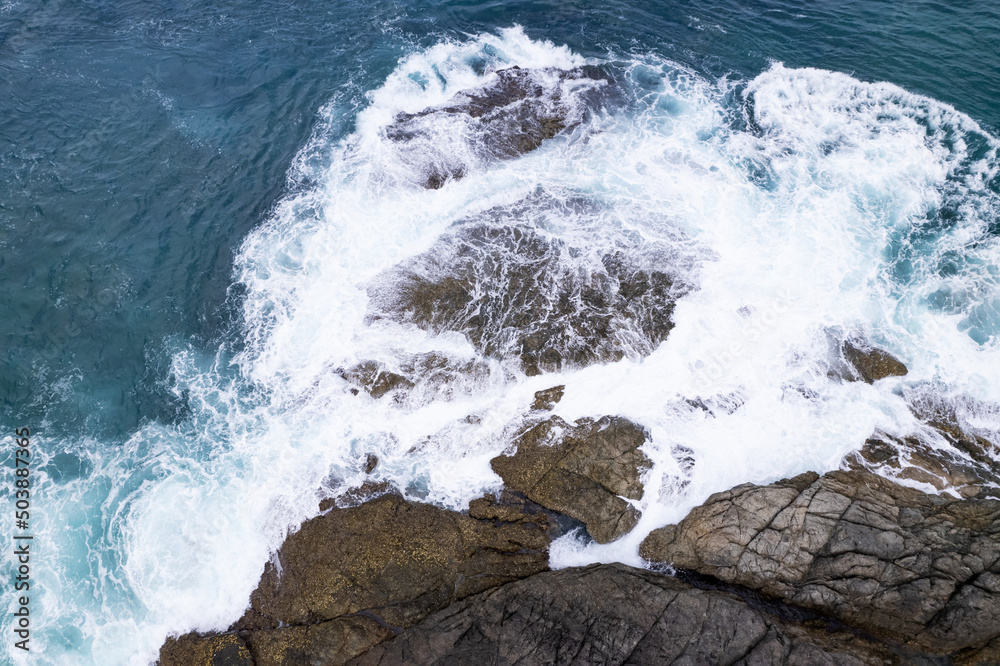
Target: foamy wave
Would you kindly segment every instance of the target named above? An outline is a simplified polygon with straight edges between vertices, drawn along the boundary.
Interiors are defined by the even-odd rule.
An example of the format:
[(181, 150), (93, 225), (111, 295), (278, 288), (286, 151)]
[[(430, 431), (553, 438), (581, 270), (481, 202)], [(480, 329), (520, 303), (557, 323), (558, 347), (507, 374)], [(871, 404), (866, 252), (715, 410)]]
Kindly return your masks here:
[[(71, 620), (86, 628), (76, 648), (46, 647), (43, 659), (53, 664), (90, 651), (89, 663), (148, 663), (168, 632), (221, 629), (239, 617), (271, 551), (326, 498), (371, 480), (389, 482), (411, 497), (458, 509), (500, 483), (488, 461), (509, 446), (511, 431), (527, 419), (533, 392), (562, 383), (567, 388), (554, 413), (567, 420), (611, 414), (635, 420), (651, 434), (641, 522), (630, 535), (604, 547), (568, 536), (553, 548), (553, 566), (608, 560), (638, 562), (637, 544), (650, 530), (680, 518), (709, 494), (748, 481), (763, 483), (809, 470), (829, 471), (876, 430), (904, 436), (923, 427), (911, 409), (916, 390), (977, 406), (1000, 402), (996, 265), (997, 141), (951, 107), (886, 84), (864, 83), (843, 74), (775, 65), (750, 82), (712, 81), (660, 57), (591, 62), (513, 29), (421, 50), (404, 59), (357, 115), (355, 132), (331, 145), (320, 131), (296, 163), (298, 187), (244, 243), (234, 272), (244, 288), (245, 352), (236, 358), (201, 358), (183, 346), (175, 354), (174, 375), (192, 416), (178, 427), (146, 426), (114, 460), (93, 460), (90, 474), (60, 496), (64, 513), (83, 500), (115, 541), (82, 557), (109, 582), (83, 599), (69, 591), (73, 565), (63, 565), (45, 630), (59, 634)], [(511, 351), (478, 343), (470, 334), (471, 309), (459, 325), (420, 325), (413, 317), (372, 317), (379, 299), (399, 286), (400, 267), (454, 271), (448, 252), (470, 222), (497, 230), (522, 228), (545, 241), (535, 280), (547, 292), (567, 286), (575, 307), (591, 307), (579, 294), (598, 280), (621, 281), (603, 260), (616, 255), (642, 270), (666, 273), (686, 287), (672, 296), (668, 337), (644, 336), (642, 308), (620, 312), (612, 351), (528, 376)], [(413, 156), (393, 149), (386, 129), (401, 115), (444, 106), (460, 91), (487, 85), (500, 69), (514, 66), (538, 71), (600, 66), (617, 93), (577, 116), (578, 127), (517, 158), (488, 160), (468, 156), (468, 139), (437, 131), (439, 156), (465, 164), (462, 178), (428, 190), (413, 178)], [(839, 338), (860, 335), (904, 360), (910, 373), (873, 384), (844, 382), (829, 372)], [(503, 292), (503, 254), (473, 243), (489, 260), (475, 265), (468, 283)], [(399, 375), (379, 397), (358, 390), (360, 366)], [(991, 408), (958, 409), (967, 426), (990, 438), (1000, 418)], [(497, 305), (489, 336), (518, 332), (519, 320)], [(58, 558), (70, 563), (80, 545), (66, 537)], [(369, 454), (379, 459), (370, 476), (362, 469)], [(48, 531), (57, 545), (63, 525)]]

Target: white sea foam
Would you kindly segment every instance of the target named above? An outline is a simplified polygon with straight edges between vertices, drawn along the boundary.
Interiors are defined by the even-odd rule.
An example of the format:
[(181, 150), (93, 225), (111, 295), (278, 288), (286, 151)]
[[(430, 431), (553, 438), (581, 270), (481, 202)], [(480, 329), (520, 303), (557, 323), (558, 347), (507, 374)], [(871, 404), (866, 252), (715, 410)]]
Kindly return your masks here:
[[(649, 530), (679, 519), (711, 493), (745, 482), (763, 483), (802, 472), (833, 470), (876, 429), (901, 435), (920, 428), (908, 405), (920, 391), (959, 404), (964, 423), (995, 436), (1000, 418), (988, 405), (1000, 401), (998, 246), (985, 229), (1000, 211), (990, 180), (996, 178), (997, 142), (953, 108), (887, 84), (865, 83), (839, 73), (774, 65), (750, 82), (711, 81), (658, 56), (610, 62), (627, 94), (612, 108), (594, 109), (585, 125), (513, 161), (468, 161), (465, 176), (434, 191), (419, 187), (384, 132), (395, 116), (446, 103), (457, 91), (483, 84), (502, 66), (572, 68), (587, 62), (565, 48), (530, 40), (517, 28), (416, 52), (403, 60), (358, 114), (354, 133), (333, 143), (321, 130), (299, 158), (294, 179), (316, 183), (285, 198), (269, 221), (245, 240), (235, 278), (245, 286), (246, 351), (232, 363), (179, 347), (174, 360), (175, 389), (188, 400), (192, 416), (179, 427), (144, 427), (114, 459), (89, 453), (90, 475), (60, 488), (64, 503), (44, 530), (62, 567), (46, 582), (49, 632), (66, 634), (67, 618), (83, 629), (75, 641), (47, 644), (42, 655), (51, 663), (85, 663), (148, 663), (167, 633), (222, 629), (240, 616), (266, 562), (286, 533), (317, 512), (318, 500), (362, 483), (365, 455), (378, 455), (374, 479), (390, 481), (409, 496), (456, 509), (501, 484), (488, 462), (509, 446), (511, 428), (524, 420), (534, 392), (561, 383), (567, 388), (554, 413), (568, 420), (614, 413), (635, 420), (652, 435), (644, 449), (651, 460), (638, 528), (617, 543), (602, 546), (568, 535), (553, 546), (552, 566), (612, 560), (638, 563), (637, 545)], [(597, 253), (623, 248), (659, 248), (645, 258), (692, 287), (677, 303), (669, 338), (650, 354), (627, 354), (621, 361), (526, 378), (511, 360), (486, 359), (459, 333), (432, 334), (405, 323), (367, 320), (371, 281), (388, 269), (429, 249), (455, 224), (525, 201), (538, 207), (517, 220), (571, 247)], [(480, 364), (484, 371), (416, 401), (353, 395), (338, 370), (371, 359), (398, 371), (412, 356), (431, 352)], [(830, 378), (831, 339), (860, 334), (904, 360), (911, 373), (869, 385)], [(115, 542), (86, 558), (86, 579), (105, 581), (78, 597), (69, 589), (81, 574), (72, 556), (82, 524), (96, 520)], [(89, 516), (73, 512), (74, 501), (95, 507), (94, 493), (107, 495)], [(568, 200), (592, 202), (573, 214), (552, 212)], [(681, 466), (678, 452), (688, 452), (695, 465)], [(458, 138), (440, 150), (467, 150)]]

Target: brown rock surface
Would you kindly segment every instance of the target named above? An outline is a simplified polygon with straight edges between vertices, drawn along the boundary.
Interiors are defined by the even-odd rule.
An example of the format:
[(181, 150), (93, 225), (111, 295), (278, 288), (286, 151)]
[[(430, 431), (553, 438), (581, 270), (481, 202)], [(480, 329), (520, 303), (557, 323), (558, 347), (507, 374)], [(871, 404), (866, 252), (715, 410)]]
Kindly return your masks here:
[(860, 450), (846, 456), (845, 467), (867, 469), (883, 476), (928, 484), (938, 491), (953, 491), (965, 498), (1000, 498), (1000, 488), (996, 485), (1000, 477), (1000, 447), (994, 444), (1000, 433), (994, 430), (976, 428), (969, 418), (985, 415), (987, 423), (996, 421), (991, 416), (1000, 413), (1000, 405), (985, 403), (963, 396), (945, 399), (919, 385), (906, 398), (912, 412), (923, 424), (913, 434), (898, 437), (876, 430)]
[(532, 404), (532, 409), (540, 411), (550, 411), (563, 397), (565, 386), (561, 385), (544, 390), (538, 391), (534, 394), (534, 400)]
[(390, 371), (381, 364), (374, 361), (365, 361), (345, 370), (340, 371), (341, 376), (350, 383), (364, 390), (374, 398), (378, 399), (389, 393), (400, 389), (405, 390), (413, 388), (414, 383), (401, 375)]
[(161, 650), (158, 662), (159, 666), (255, 666), (249, 650), (243, 641), (234, 633), (216, 635), (202, 636), (195, 634), (189, 634), (179, 638), (168, 638)]
[(544, 507), (582, 521), (593, 538), (602, 544), (612, 541), (628, 532), (636, 523), (640, 514), (626, 499), (640, 500), (644, 491), (639, 476), (651, 463), (638, 449), (645, 441), (645, 434), (640, 427), (623, 418), (606, 416), (597, 421), (582, 419), (572, 426), (557, 416), (535, 424), (516, 439), (517, 451), (512, 456), (501, 455), (491, 461), (491, 466), (503, 479), (507, 488), (521, 493)]
[(176, 654), (192, 659), (219, 652), (220, 641), (238, 641), (257, 666), (289, 666), (306, 663), (340, 664), (429, 614), (471, 594), (546, 570), (549, 537), (543, 528), (544, 517), (508, 515), (509, 521), (499, 523), (404, 500), (395, 494), (384, 495), (354, 508), (337, 508), (308, 521), (286, 539), (276, 558), (280, 568), (269, 562), (251, 599), (251, 609), (231, 628), (236, 634), (201, 636), (191, 634), (168, 641), (160, 655), (162, 664), (210, 663), (187, 660), (164, 661)]
[(274, 624), (308, 624), (366, 610), (373, 611), (390, 626), (407, 626), (416, 618), (457, 598), (546, 569), (548, 539), (537, 525), (526, 523), (494, 526), (457, 513), (406, 501), (391, 493), (351, 509), (336, 510), (305, 523), (300, 530), (287, 538), (277, 556), (281, 570), (269, 564), (251, 598), (251, 609)]
[(765, 486), (745, 484), (713, 496), (679, 523), (656, 530), (644, 541), (639, 552), (647, 559), (716, 577), (726, 583), (743, 585), (786, 602), (827, 613), (856, 628), (940, 654), (981, 648), (1000, 635), (1000, 502), (989, 500), (954, 500), (926, 494), (897, 485), (863, 470), (817, 475), (810, 473)]
[(908, 371), (904, 364), (887, 352), (860, 342), (844, 341), (842, 345), (842, 353), (846, 361), (850, 364), (854, 371), (855, 378), (870, 384), (880, 379), (891, 376), (905, 376)]
[(1000, 489), (991, 486), (1000, 476), (1000, 465), (995, 461), (964, 455), (964, 451), (976, 446), (975, 441), (966, 441), (964, 447), (949, 449), (914, 436), (900, 438), (877, 432), (860, 449), (844, 458), (844, 465), (850, 469), (866, 469), (887, 477), (928, 484), (938, 491), (953, 490), (964, 498), (981, 497), (1000, 498)]

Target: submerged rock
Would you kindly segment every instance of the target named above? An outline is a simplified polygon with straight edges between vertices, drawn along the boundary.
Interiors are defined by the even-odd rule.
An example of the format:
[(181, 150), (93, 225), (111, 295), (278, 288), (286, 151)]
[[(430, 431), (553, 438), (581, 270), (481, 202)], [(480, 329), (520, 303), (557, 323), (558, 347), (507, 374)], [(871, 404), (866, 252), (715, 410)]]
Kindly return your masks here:
[(439, 352), (404, 355), (397, 360), (395, 371), (390, 369), (383, 363), (371, 360), (364, 361), (346, 369), (341, 368), (336, 371), (352, 387), (351, 391), (356, 395), (362, 390), (377, 400), (389, 394), (397, 402), (417, 403), (452, 399), (455, 393), (466, 391), (477, 381), (489, 375), (491, 371), (488, 363), (482, 360), (460, 360), (451, 358)]
[(366, 666), (397, 664), (491, 664), (495, 666), (521, 664), (626, 664), (649, 665), (688, 664), (804, 664), (837, 666), (893, 663), (893, 656), (886, 648), (843, 631), (835, 633), (783, 621), (725, 592), (697, 589), (669, 576), (613, 564), (547, 572), (468, 598), (430, 616), (388, 642), (379, 645), (351, 663)]
[(517, 358), (528, 376), (561, 369), (642, 356), (652, 352), (674, 326), (671, 320), (675, 301), (686, 289), (665, 271), (650, 269), (616, 249), (595, 258), (559, 239), (524, 225), (497, 225), (485, 223), (463, 225), (440, 239), (431, 249), (382, 274), (369, 288), (370, 303), (369, 322), (384, 318), (415, 325), (437, 334), (452, 331), (463, 333), (481, 354), (498, 359)]
[(812, 472), (766, 486), (746, 484), (712, 496), (678, 524), (651, 532), (639, 550), (647, 560), (669, 564), (757, 590), (763, 594), (831, 615), (855, 628), (943, 655), (982, 648), (1000, 635), (1000, 502), (989, 500), (952, 500), (905, 488), (866, 471), (833, 472), (820, 478)]
[(642, 428), (623, 418), (606, 416), (597, 421), (582, 419), (572, 426), (558, 417), (552, 417), (531, 427), (516, 439), (517, 450), (512, 456), (502, 455), (491, 460), (493, 470), (503, 478), (506, 488), (523, 494), (544, 507), (582, 521), (593, 538), (601, 544), (613, 541), (625, 534), (635, 526), (640, 514), (626, 499), (640, 500), (644, 490), (639, 476), (651, 463), (639, 449), (647, 437)]
[(590, 107), (599, 105), (606, 97), (602, 90), (609, 84), (606, 75), (596, 67), (580, 67), (568, 70), (548, 69), (527, 69), (515, 66), (493, 72), (485, 86), (460, 92), (444, 105), (413, 113), (400, 113), (386, 129), (386, 136), (403, 151), (404, 159), (420, 169), (424, 187), (437, 190), (450, 180), (463, 177), (472, 164), (512, 158), (537, 149), (543, 142), (580, 125), (591, 113)]
[(378, 399), (389, 393), (398, 389), (413, 389), (414, 383), (401, 375), (390, 371), (382, 364), (372, 361), (365, 361), (339, 373), (345, 380), (369, 393), (372, 397)]
[(1000, 498), (1000, 448), (982, 434), (997, 440), (997, 431), (977, 429), (969, 423), (968, 416), (977, 414), (991, 416), (1000, 413), (1000, 405), (983, 403), (966, 397), (943, 399), (927, 387), (917, 387), (906, 397), (912, 412), (924, 425), (911, 435), (899, 437), (876, 431), (860, 450), (847, 456), (844, 464), (849, 468), (865, 468), (886, 477), (927, 484), (939, 492), (954, 492), (963, 497)]

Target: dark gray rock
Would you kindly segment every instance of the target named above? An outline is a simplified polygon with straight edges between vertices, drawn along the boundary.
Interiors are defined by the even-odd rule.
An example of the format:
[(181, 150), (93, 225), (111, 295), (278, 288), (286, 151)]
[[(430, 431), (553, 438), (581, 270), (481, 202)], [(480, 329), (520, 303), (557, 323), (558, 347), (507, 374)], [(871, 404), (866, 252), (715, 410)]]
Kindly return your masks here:
[(362, 666), (397, 664), (427, 665), (463, 664), (631, 664), (654, 665), (685, 664), (822, 664), (837, 665), (888, 664), (897, 661), (887, 649), (852, 635), (784, 623), (724, 592), (701, 590), (664, 575), (614, 564), (547, 572), (468, 598), (432, 615), (389, 642), (383, 643), (350, 663)]
[(856, 628), (940, 654), (981, 648), (1000, 635), (1000, 502), (989, 500), (956, 500), (929, 495), (897, 485), (863, 470), (817, 475), (810, 473), (765, 486), (746, 484), (713, 496), (679, 523), (656, 530), (643, 542), (640, 552), (646, 559), (713, 576), (727, 583), (743, 585), (786, 602), (828, 614)]
[(572, 426), (556, 416), (527, 428), (516, 440), (517, 452), (510, 456), (501, 455), (491, 461), (492, 468), (502, 477), (507, 488), (523, 494), (544, 507), (582, 521), (593, 538), (600, 543), (612, 542), (632, 529), (641, 514), (624, 498), (640, 500), (644, 489), (639, 476), (651, 463), (638, 449), (645, 441), (645, 434), (641, 427), (625, 419), (617, 417), (604, 417), (597, 421), (582, 419)]

